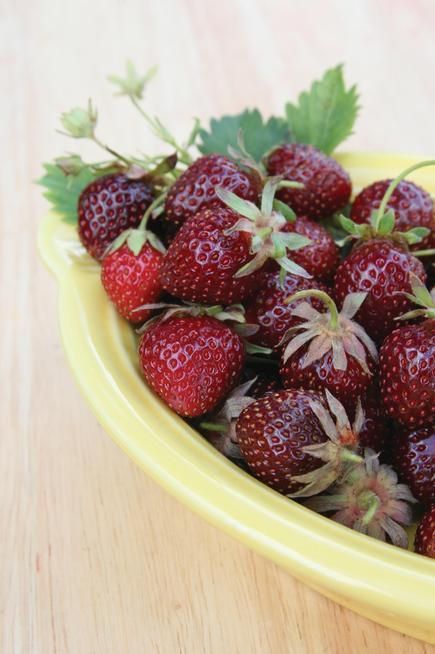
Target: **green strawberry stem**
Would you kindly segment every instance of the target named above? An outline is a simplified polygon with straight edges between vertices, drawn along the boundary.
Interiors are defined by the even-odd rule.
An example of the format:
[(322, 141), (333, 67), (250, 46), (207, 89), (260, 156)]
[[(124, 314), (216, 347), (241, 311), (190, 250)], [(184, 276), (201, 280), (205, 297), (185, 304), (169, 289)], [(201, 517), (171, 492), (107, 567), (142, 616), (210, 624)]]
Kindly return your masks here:
[(128, 159), (102, 142), (97, 136), (93, 135), (94, 136), (90, 139), (96, 144), (110, 154), (116, 158), (122, 161), (127, 165), (130, 166), (132, 163), (132, 161)]
[(140, 230), (145, 230), (149, 218), (155, 209), (161, 206), (165, 201), (167, 193), (163, 192), (153, 200), (153, 201), (146, 210), (138, 228)]
[(300, 291), (285, 299), (285, 303), (288, 304), (293, 301), (298, 299), (302, 299), (310, 297), (316, 297), (326, 305), (330, 314), (330, 327), (334, 330), (338, 328), (339, 322), (339, 313), (337, 307), (335, 303), (329, 295), (323, 291), (315, 289), (311, 289), (304, 291)]
[(434, 256), (435, 254), (435, 248), (431, 249), (414, 251), (412, 252), (413, 256), (419, 257)]
[(217, 432), (224, 432), (227, 430), (228, 426), (223, 424), (207, 422), (201, 422), (199, 426), (203, 429), (205, 430)]
[(361, 463), (363, 460), (363, 458), (354, 452), (346, 448), (343, 448), (340, 453), (340, 456), (341, 460), (347, 463)]
[(150, 117), (143, 109), (139, 102), (132, 94), (128, 96), (135, 107), (151, 127), (158, 137), (174, 147), (177, 151), (179, 155), (179, 160), (186, 165), (190, 165), (193, 161), (192, 158), (185, 148), (179, 145), (159, 121)]
[(384, 215), (386, 211), (386, 207), (394, 191), (400, 182), (411, 173), (419, 169), (430, 166), (435, 166), (435, 160), (425, 160), (409, 167), (400, 173), (390, 184), (386, 191), (384, 196), (378, 209), (376, 217), (376, 227), (378, 227), (381, 219)]
[(373, 491), (369, 490), (365, 490), (359, 495), (358, 499), (358, 503), (362, 509), (368, 507), (366, 512), (362, 518), (362, 523), (366, 525), (370, 524), (376, 513), (381, 503), (379, 497)]

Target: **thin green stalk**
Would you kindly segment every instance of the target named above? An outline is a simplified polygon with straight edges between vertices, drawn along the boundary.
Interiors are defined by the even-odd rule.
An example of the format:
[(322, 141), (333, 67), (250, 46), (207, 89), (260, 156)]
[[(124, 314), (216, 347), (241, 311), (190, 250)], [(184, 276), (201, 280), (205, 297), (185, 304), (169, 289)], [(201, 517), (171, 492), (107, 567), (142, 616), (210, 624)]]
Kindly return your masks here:
[(290, 297), (286, 298), (285, 303), (288, 304), (293, 301), (299, 299), (303, 299), (309, 297), (315, 297), (322, 301), (327, 307), (330, 314), (330, 327), (333, 329), (337, 329), (339, 322), (339, 313), (335, 303), (329, 295), (323, 291), (315, 289), (309, 289), (311, 290), (301, 291), (297, 292)]
[(116, 158), (120, 159), (122, 161), (127, 165), (129, 166), (131, 165), (131, 161), (108, 146), (102, 142), (94, 135), (92, 138), (93, 141), (102, 148)]
[(385, 213), (386, 207), (394, 191), (400, 182), (411, 173), (419, 169), (430, 166), (435, 166), (435, 160), (427, 160), (416, 164), (412, 165), (400, 173), (389, 185), (385, 193), (378, 210), (377, 215), (377, 226)]
[(187, 151), (176, 142), (169, 134), (163, 135), (161, 130), (156, 122), (145, 112), (140, 104), (134, 96), (130, 95), (130, 98), (133, 104), (142, 116), (148, 123), (159, 138), (161, 138), (174, 147), (177, 151), (179, 155), (179, 161), (180, 161), (188, 165), (192, 163), (192, 159)]

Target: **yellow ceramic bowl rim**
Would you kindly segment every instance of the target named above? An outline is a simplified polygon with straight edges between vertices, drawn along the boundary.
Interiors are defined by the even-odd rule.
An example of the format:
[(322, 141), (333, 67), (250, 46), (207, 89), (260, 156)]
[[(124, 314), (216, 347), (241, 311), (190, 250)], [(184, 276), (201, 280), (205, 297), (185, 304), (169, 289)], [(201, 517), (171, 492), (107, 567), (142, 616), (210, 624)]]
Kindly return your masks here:
[[(87, 277), (71, 256), (77, 241), (74, 229), (62, 223), (57, 215), (50, 214), (41, 222), (38, 243), (42, 258), (58, 280), (60, 293), (59, 312), (62, 340), (71, 367), (81, 389), (103, 427), (134, 461), (171, 493), (209, 521), (283, 567), (313, 588), (363, 615), (399, 631), (435, 643), (435, 561), (393, 547), (352, 531), (281, 496), (239, 469), (214, 450), (205, 440), (165, 406), (142, 382), (136, 364), (126, 352), (130, 329), (117, 317), (105, 297), (95, 270)], [(402, 155), (349, 153), (337, 156), (352, 176), (356, 189), (374, 180), (393, 176), (418, 159)], [(434, 175), (424, 170), (415, 178), (434, 194), (435, 188)]]

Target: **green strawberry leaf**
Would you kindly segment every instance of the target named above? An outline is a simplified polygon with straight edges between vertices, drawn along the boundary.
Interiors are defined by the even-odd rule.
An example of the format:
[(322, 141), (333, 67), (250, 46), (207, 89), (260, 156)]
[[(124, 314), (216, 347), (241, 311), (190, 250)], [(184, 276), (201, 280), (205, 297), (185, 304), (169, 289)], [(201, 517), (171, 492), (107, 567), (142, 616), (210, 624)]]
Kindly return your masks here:
[(36, 182), (46, 189), (43, 194), (46, 199), (50, 202), (54, 211), (60, 215), (65, 222), (72, 224), (77, 224), (77, 204), (80, 193), (87, 185), (99, 176), (108, 172), (107, 170), (100, 171), (101, 173), (91, 170), (87, 167), (83, 168), (77, 175), (67, 175), (56, 165), (48, 163), (44, 164), (45, 174)]
[(229, 146), (238, 149), (238, 133), (242, 130), (244, 143), (247, 151), (256, 161), (260, 161), (263, 156), (274, 147), (290, 140), (290, 133), (285, 120), (280, 118), (272, 117), (265, 122), (260, 112), (256, 109), (248, 109), (237, 115), (227, 115), (217, 119), (211, 119), (209, 131), (200, 128), (199, 133), (201, 141), (198, 146), (199, 150), (203, 154), (219, 153), (227, 155)]
[(344, 82), (342, 64), (334, 68), (327, 70), (321, 80), (314, 81), (309, 91), (301, 93), (296, 104), (288, 103), (285, 107), (289, 129), (297, 142), (311, 144), (329, 155), (337, 146), (351, 134), (359, 108), (356, 85), (347, 90)]

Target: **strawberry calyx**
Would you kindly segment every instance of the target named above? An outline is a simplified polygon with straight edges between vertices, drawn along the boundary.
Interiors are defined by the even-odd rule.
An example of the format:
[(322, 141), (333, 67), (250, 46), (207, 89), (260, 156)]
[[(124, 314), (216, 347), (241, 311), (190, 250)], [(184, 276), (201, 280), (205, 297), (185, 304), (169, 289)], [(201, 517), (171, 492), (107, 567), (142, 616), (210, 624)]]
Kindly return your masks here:
[(365, 422), (365, 418), (360, 399), (358, 399), (354, 423), (351, 425), (343, 405), (326, 389), (326, 398), (329, 409), (320, 401), (309, 399), (309, 406), (319, 421), (328, 440), (324, 442), (312, 445), (308, 445), (302, 448), (303, 452), (324, 461), (325, 465), (308, 473), (291, 478), (296, 482), (304, 484), (301, 489), (288, 496), (294, 498), (311, 496), (322, 492), (347, 472), (348, 468), (358, 464), (363, 460), (359, 453), (359, 434)]
[(137, 330), (137, 334), (142, 334), (153, 324), (158, 321), (165, 321), (172, 317), (185, 315), (196, 316), (207, 316), (212, 317), (222, 322), (227, 321), (233, 323), (230, 327), (240, 336), (244, 343), (246, 353), (250, 355), (262, 354), (269, 355), (273, 352), (271, 349), (249, 342), (248, 338), (258, 332), (259, 326), (254, 324), (246, 323), (245, 312), (245, 307), (241, 304), (236, 304), (225, 307), (218, 305), (209, 306), (186, 302), (184, 304), (168, 303), (149, 303), (136, 308), (134, 311), (146, 310), (162, 312), (152, 317)]
[(208, 440), (223, 454), (228, 457), (235, 459), (242, 459), (235, 428), (237, 419), (245, 408), (255, 401), (255, 398), (249, 396), (248, 392), (256, 381), (256, 377), (234, 388), (219, 411), (207, 420), (200, 423), (200, 428), (208, 432)]
[(409, 274), (412, 291), (412, 293), (401, 292), (397, 294), (404, 295), (412, 302), (422, 308), (412, 310), (394, 319), (396, 320), (408, 320), (421, 317), (431, 319), (435, 319), (435, 286), (430, 292), (428, 289), (418, 276), (411, 272)]
[(217, 187), (216, 193), (220, 200), (242, 217), (225, 233), (229, 234), (237, 231), (246, 232), (252, 236), (251, 247), (251, 253), (255, 257), (239, 269), (234, 276), (240, 278), (248, 275), (261, 268), (268, 259), (275, 259), (280, 266), (283, 275), (288, 272), (307, 278), (311, 278), (310, 274), (303, 268), (287, 257), (287, 251), (296, 250), (311, 244), (311, 240), (304, 236), (296, 233), (285, 233), (284, 228), (288, 221), (294, 221), (296, 217), (293, 211), (288, 207), (275, 199), (275, 194), (278, 189), (284, 187), (299, 188), (303, 186), (297, 182), (287, 181), (278, 176), (267, 179), (263, 191), (260, 208), (250, 201), (244, 200), (223, 187)]
[(338, 219), (341, 226), (349, 235), (338, 241), (338, 245), (343, 245), (350, 240), (365, 241), (377, 238), (386, 238), (398, 244), (406, 249), (411, 245), (420, 243), (430, 232), (429, 228), (421, 227), (415, 227), (405, 232), (395, 231), (395, 217), (393, 209), (388, 209), (381, 217), (376, 209), (371, 215), (369, 224), (357, 224), (349, 218), (341, 214)]
[(315, 297), (324, 303), (327, 309), (325, 313), (320, 313), (307, 302), (300, 302), (293, 311), (293, 315), (303, 319), (303, 322), (289, 329), (282, 339), (281, 344), (287, 343), (283, 355), (284, 362), (306, 343), (310, 343), (301, 365), (304, 369), (314, 362), (320, 359), (332, 349), (332, 363), (335, 369), (343, 371), (347, 369), (347, 355), (352, 356), (366, 373), (371, 374), (369, 368), (367, 360), (367, 350), (375, 362), (378, 358), (376, 345), (366, 332), (353, 318), (368, 295), (364, 292), (349, 293), (344, 301), (342, 309), (339, 313), (335, 303), (326, 292), (316, 289), (297, 292), (285, 300), (286, 304), (301, 299), (309, 297)]
[(109, 246), (103, 256), (103, 258), (108, 255), (119, 249), (125, 243), (135, 256), (138, 256), (142, 249), (147, 242), (156, 250), (164, 255), (166, 252), (166, 248), (155, 233), (146, 228), (148, 221), (151, 216), (155, 217), (159, 214), (165, 199), (167, 193), (163, 193), (156, 197), (147, 209), (138, 227), (136, 228), (130, 228), (121, 233)]
[(379, 455), (368, 448), (364, 452), (364, 458), (360, 464), (349, 468), (346, 474), (329, 488), (325, 494), (307, 499), (304, 505), (320, 513), (332, 513), (331, 518), (342, 524), (383, 541), (388, 537), (393, 544), (404, 548), (408, 548), (408, 537), (404, 527), (409, 526), (412, 520), (412, 514), (410, 504), (416, 501), (407, 485), (399, 483), (397, 475), (390, 465), (379, 463)]
[(184, 304), (168, 303), (161, 302), (159, 303), (151, 303), (143, 305), (135, 310), (139, 311), (142, 309), (153, 310), (165, 310), (148, 321), (138, 330), (138, 333), (142, 333), (153, 323), (157, 321), (165, 321), (172, 317), (176, 316), (189, 315), (194, 317), (205, 316), (213, 317), (222, 321), (230, 321), (238, 323), (245, 323), (244, 305), (237, 304), (224, 308), (219, 305), (209, 306), (185, 302)]

